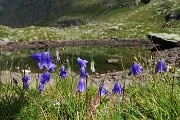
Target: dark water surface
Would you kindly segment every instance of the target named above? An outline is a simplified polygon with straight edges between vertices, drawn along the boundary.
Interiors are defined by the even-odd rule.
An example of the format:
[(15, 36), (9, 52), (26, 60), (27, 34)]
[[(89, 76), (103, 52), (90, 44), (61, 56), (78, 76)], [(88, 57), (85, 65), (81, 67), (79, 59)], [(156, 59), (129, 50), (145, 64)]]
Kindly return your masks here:
[[(143, 57), (150, 57), (150, 51), (146, 49), (140, 48), (139, 49), (135, 48), (120, 47), (100, 46), (88, 46), (84, 47), (80, 46), (82, 47), (67, 47), (63, 48), (63, 47), (58, 48), (48, 49), (48, 52), (50, 52), (53, 60), (53, 63), (56, 64), (56, 55), (55, 57), (56, 50), (58, 50), (60, 55), (60, 63), (57, 64), (56, 70), (57, 72), (62, 64), (66, 66), (66, 67), (70, 66), (73, 71), (77, 73), (79, 72), (79, 67), (77, 64), (77, 58), (79, 57), (88, 61), (87, 67), (87, 71), (90, 72), (90, 63), (92, 59), (93, 61), (94, 59), (96, 72), (101, 73), (105, 73), (109, 71), (114, 71), (114, 70), (118, 71), (123, 70), (122, 65), (122, 63), (126, 70), (127, 69), (128, 69), (133, 61), (135, 61), (134, 57), (140, 58), (140, 56)], [(8, 71), (17, 72), (18, 70), (22, 70), (27, 69), (31, 70), (31, 73), (36, 73), (44, 71), (45, 69), (40, 71), (38, 67), (38, 61), (31, 58), (31, 54), (45, 51), (45, 49), (39, 49), (37, 50), (32, 50), (16, 51), (3, 53), (0, 57), (0, 71)], [(117, 59), (120, 61), (119, 62), (115, 64), (111, 64), (107, 62), (107, 59)]]

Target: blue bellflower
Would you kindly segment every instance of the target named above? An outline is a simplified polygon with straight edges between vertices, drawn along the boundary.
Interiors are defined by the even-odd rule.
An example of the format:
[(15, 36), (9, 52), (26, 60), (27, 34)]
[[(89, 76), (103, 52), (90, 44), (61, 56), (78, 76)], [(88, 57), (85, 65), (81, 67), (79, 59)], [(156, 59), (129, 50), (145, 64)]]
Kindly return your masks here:
[(55, 71), (55, 67), (51, 67), (49, 70), (50, 74), (51, 73)]
[(109, 93), (108, 92), (106, 89), (105, 90), (103, 86), (105, 85), (102, 83), (100, 83), (98, 93), (100, 96), (103, 96)]
[(51, 73), (55, 71), (55, 69), (56, 65), (52, 63), (51, 63), (49, 67), (49, 72), (51, 72)]
[(22, 79), (22, 81), (25, 89), (26, 88), (28, 91), (29, 89), (29, 85), (28, 80), (29, 82), (30, 78), (29, 76), (24, 76)]
[(25, 76), (22, 78), (22, 82), (27, 82), (31, 79), (30, 78), (29, 76)]
[(122, 88), (119, 82), (116, 82), (112, 91), (112, 93), (117, 94), (115, 93), (119, 94), (122, 94)]
[(40, 83), (39, 82), (38, 91), (44, 91), (45, 89), (44, 84)]
[(42, 74), (39, 79), (41, 84), (45, 84), (49, 82), (50, 80), (50, 73), (46, 72)]
[(80, 79), (77, 87), (77, 91), (82, 92), (86, 90), (86, 87), (85, 82), (81, 77)]
[(82, 59), (78, 57), (77, 59), (78, 63), (79, 66), (82, 67), (86, 67), (86, 63), (89, 61), (83, 60)]
[(44, 84), (48, 83), (50, 80), (50, 73), (46, 72), (44, 72), (40, 77), (39, 79), (40, 81), (38, 88), (39, 91), (41, 91), (45, 90)]
[(65, 66), (62, 66), (60, 71), (60, 75), (63, 80), (65, 77), (67, 77), (67, 75), (66, 71)]
[(40, 60), (41, 58), (41, 54), (43, 53), (35, 53), (37, 54), (32, 54), (31, 57), (36, 60)]
[(55, 67), (56, 66), (52, 63), (51, 59), (51, 55), (47, 52), (43, 52), (41, 55), (41, 58), (38, 64), (40, 69), (41, 69), (45, 66), (48, 70), (51, 68)]
[(86, 73), (85, 67), (81, 67), (80, 70), (80, 78), (85, 78), (87, 75), (87, 71)]
[(130, 72), (133, 73), (134, 76), (142, 73), (142, 68), (139, 64), (135, 63), (133, 63), (131, 67)]
[(53, 64), (51, 60), (51, 56), (50, 53), (46, 52), (43, 52), (41, 53), (32, 54), (31, 57), (34, 59), (39, 60), (39, 61), (38, 65), (40, 69), (43, 69), (44, 65), (49, 71), (51, 68), (51, 72), (52, 70), (53, 72), (56, 65)]
[(156, 67), (156, 72), (160, 73), (167, 72), (166, 66), (164, 60), (162, 59), (163, 60), (159, 60)]

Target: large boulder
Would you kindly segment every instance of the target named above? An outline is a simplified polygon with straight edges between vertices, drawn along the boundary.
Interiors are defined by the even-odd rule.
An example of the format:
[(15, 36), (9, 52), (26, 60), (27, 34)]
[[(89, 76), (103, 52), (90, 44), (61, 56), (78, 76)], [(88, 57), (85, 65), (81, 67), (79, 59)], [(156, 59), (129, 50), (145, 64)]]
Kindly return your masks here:
[(148, 35), (148, 37), (153, 43), (163, 45), (161, 46), (165, 46), (169, 48), (174, 47), (179, 47), (180, 45), (180, 36), (176, 34), (172, 34), (162, 33), (148, 33), (147, 37)]

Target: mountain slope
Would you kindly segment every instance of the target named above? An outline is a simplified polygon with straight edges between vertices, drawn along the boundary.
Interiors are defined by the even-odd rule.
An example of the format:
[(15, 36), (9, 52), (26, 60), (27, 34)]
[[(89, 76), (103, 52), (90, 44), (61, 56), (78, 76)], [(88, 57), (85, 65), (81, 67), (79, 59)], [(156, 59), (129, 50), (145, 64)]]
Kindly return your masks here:
[[(114, 8), (112, 9), (119, 7), (123, 5), (128, 5), (134, 3), (138, 0), (120, 0), (121, 2), (118, 0), (71, 0), (0, 0), (0, 24), (5, 25), (12, 27), (24, 27), (32, 25), (38, 25), (43, 26), (52, 21), (60, 17), (65, 16), (73, 15), (77, 17), (77, 15), (84, 16), (91, 18), (91, 16), (99, 15), (102, 11), (111, 10), (108, 8)], [(96, 13), (98, 14), (93, 14)]]
[[(135, 6), (129, 7), (120, 8), (112, 9), (108, 9), (105, 7), (99, 7), (101, 6), (97, 0), (84, 0), (84, 3), (79, 2), (71, 4), (71, 8), (74, 8), (64, 12), (61, 16), (48, 21), (44, 23), (49, 26), (44, 27), (32, 26), (24, 28), (19, 28), (13, 29), (8, 27), (0, 26), (0, 38), (6, 38), (11, 40), (24, 41), (31, 40), (29, 41), (36, 40), (60, 40), (83, 39), (93, 39), (116, 38), (146, 38), (147, 32), (160, 32), (180, 34), (180, 24), (179, 20), (170, 20), (167, 25), (165, 17), (169, 12), (173, 12), (174, 10), (178, 11), (180, 4), (179, 0), (175, 0), (171, 1), (167, 0), (167, 3), (163, 0), (153, 0), (148, 4), (140, 4)], [(85, 24), (78, 26), (65, 27), (65, 28), (54, 27), (58, 22), (64, 20), (73, 19), (79, 18), (85, 20)], [(94, 1), (87, 4), (88, 1)]]
[[(1, 7), (0, 12), (0, 24), (7, 25), (13, 27), (21, 27), (33, 25), (39, 25), (44, 23), (49, 20), (59, 17), (62, 13), (63, 8), (68, 9), (68, 7), (70, 7), (72, 3), (72, 0), (69, 0), (61, 2), (61, 0), (1, 0), (0, 3)], [(61, 7), (62, 6), (64, 7)]]

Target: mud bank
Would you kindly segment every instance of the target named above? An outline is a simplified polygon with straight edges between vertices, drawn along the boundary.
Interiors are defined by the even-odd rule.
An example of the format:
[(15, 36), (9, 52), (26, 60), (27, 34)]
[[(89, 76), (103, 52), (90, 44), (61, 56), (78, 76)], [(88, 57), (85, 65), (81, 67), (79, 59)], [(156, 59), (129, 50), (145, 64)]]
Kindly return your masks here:
[(142, 39), (102, 39), (100, 40), (69, 40), (61, 41), (63, 40), (49, 41), (36, 41), (18, 42), (8, 42), (6, 45), (0, 44), (0, 51), (11, 51), (16, 50), (33, 49), (47, 48), (58, 47), (75, 46), (87, 46), (104, 45), (115, 46), (132, 47), (146, 47), (150, 48), (152, 47), (152, 43), (148, 40)]

